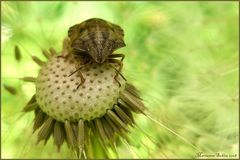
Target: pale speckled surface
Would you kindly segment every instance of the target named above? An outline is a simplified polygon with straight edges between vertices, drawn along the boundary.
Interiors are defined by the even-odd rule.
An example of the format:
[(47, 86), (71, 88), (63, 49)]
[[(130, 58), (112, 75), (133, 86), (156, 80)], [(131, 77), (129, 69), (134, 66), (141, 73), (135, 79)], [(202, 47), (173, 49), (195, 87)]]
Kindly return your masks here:
[(78, 121), (79, 119), (90, 120), (104, 115), (107, 109), (111, 109), (116, 102), (120, 92), (125, 88), (125, 82), (120, 75), (117, 80), (122, 84), (120, 88), (118, 84), (114, 79), (116, 72), (111, 66), (107, 63), (100, 65), (94, 63), (90, 65), (88, 65), (81, 69), (81, 71), (85, 79), (86, 79), (83, 85), (81, 85), (77, 90), (77, 86), (80, 84), (81, 80), (78, 72), (70, 76), (69, 75), (78, 68), (80, 59), (77, 59), (71, 55), (66, 59), (59, 57), (52, 57), (41, 69), (38, 76), (36, 86), (36, 98), (38, 103), (43, 111), (50, 116), (60, 121), (68, 120), (73, 121)]

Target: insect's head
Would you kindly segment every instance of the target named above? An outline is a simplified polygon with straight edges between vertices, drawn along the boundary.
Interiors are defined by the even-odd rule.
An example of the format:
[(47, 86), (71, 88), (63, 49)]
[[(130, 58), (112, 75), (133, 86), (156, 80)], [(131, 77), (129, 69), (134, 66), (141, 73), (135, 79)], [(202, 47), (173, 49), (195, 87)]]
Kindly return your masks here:
[(123, 40), (124, 34), (124, 33), (121, 27), (101, 19), (93, 18), (79, 24), (75, 25), (69, 28), (68, 35), (71, 41), (71, 47), (75, 50), (79, 52), (85, 53), (89, 55), (93, 58), (95, 62), (100, 63), (101, 63), (105, 62), (112, 53), (117, 49), (125, 46), (124, 39)]

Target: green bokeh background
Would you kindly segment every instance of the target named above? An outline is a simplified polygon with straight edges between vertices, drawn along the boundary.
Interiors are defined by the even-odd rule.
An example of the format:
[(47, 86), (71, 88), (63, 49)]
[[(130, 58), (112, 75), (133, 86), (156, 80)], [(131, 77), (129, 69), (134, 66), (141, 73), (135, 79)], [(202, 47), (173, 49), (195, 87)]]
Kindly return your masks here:
[[(1, 30), (1, 62), (2, 84), (11, 85), (17, 89), (17, 95), (12, 95), (2, 87), (1, 92), (2, 97), (1, 117), (1, 148), (2, 158), (68, 158), (72, 156), (65, 144), (58, 154), (51, 139), (44, 148), (42, 143), (36, 147), (36, 135), (32, 135), (32, 126), (33, 114), (31, 113), (21, 116), (21, 110), (36, 90), (33, 84), (20, 81), (16, 78), (26, 76), (37, 76), (39, 68), (31, 59), (30, 54), (45, 60), (40, 50), (54, 47), (57, 51), (61, 51), (62, 41), (66, 35), (69, 27), (92, 17), (98, 17), (120, 25), (125, 30), (125, 39), (127, 46), (117, 51), (126, 55), (123, 72), (126, 78), (138, 88), (152, 117), (180, 135), (196, 146), (197, 150), (169, 131), (144, 116), (136, 115), (136, 121), (141, 129), (132, 129), (130, 147), (125, 144), (119, 144), (119, 158), (194, 158), (199, 151), (208, 154), (223, 153), (227, 155), (234, 155), (238, 153), (239, 135), (238, 121), (239, 117), (238, 69), (238, 37), (239, 33), (238, 10), (238, 2), (103, 2), (1, 2), (2, 9)], [(20, 63), (14, 59), (14, 45), (19, 45), (22, 55)], [(148, 139), (149, 135), (155, 143)], [(99, 152), (96, 145), (95, 150)], [(101, 153), (97, 154), (101, 157)]]

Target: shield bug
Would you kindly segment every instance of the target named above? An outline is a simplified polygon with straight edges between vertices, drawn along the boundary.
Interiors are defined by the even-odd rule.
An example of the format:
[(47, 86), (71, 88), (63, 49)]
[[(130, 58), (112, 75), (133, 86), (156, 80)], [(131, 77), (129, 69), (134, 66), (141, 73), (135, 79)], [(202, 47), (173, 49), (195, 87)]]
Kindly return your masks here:
[[(117, 72), (114, 78), (119, 84), (117, 77), (119, 74), (125, 79), (120, 73), (123, 65), (122, 62), (124, 58), (124, 54), (113, 54), (114, 51), (122, 47), (126, 46), (124, 42), (124, 33), (123, 29), (119, 26), (101, 19), (97, 18), (93, 18), (80, 23), (73, 26), (69, 28), (68, 35), (68, 43), (66, 38), (65, 44), (69, 43), (71, 49), (71, 53), (76, 54), (82, 57), (84, 57), (86, 64), (83, 65), (78, 69), (71, 74), (71, 75), (78, 71), (87, 64), (94, 62), (101, 64), (105, 62), (116, 63), (120, 66), (117, 70), (115, 67), (116, 72)], [(85, 79), (81, 76), (81, 85)], [(64, 53), (64, 57), (68, 54)], [(115, 58), (122, 58), (119, 60)]]

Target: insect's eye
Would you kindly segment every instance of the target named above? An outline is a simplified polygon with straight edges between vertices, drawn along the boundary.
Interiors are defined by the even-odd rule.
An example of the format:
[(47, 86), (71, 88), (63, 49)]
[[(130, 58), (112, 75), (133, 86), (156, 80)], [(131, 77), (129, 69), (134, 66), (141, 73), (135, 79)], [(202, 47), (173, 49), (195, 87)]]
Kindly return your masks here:
[(115, 32), (115, 31), (111, 26), (110, 29), (111, 31)]
[(79, 33), (80, 33), (84, 30), (83, 29), (84, 28), (79, 29)]

